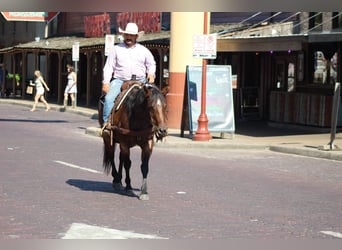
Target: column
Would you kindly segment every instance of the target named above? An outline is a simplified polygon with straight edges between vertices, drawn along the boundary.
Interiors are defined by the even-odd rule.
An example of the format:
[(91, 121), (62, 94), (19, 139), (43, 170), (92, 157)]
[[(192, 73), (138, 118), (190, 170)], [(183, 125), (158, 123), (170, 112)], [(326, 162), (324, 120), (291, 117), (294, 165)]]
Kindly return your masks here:
[(193, 35), (203, 34), (204, 17), (203, 12), (171, 12), (171, 27), (170, 50), (169, 79), (169, 92), (167, 95), (168, 111), (169, 109), (168, 118), (168, 124), (169, 128), (180, 128), (183, 110), (183, 103), (185, 86), (186, 76), (186, 65), (202, 65), (202, 59), (194, 59), (192, 56), (192, 43)]

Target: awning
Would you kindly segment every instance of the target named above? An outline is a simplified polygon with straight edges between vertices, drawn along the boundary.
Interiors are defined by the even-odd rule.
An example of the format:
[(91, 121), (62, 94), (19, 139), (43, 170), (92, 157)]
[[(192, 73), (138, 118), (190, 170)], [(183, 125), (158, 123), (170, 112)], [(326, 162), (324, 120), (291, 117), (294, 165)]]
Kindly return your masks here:
[(299, 51), (303, 49), (303, 43), (307, 41), (307, 37), (301, 35), (299, 36), (292, 36), (270, 37), (246, 38), (237, 38), (217, 39), (217, 51), (222, 52), (257, 52), (280, 51)]

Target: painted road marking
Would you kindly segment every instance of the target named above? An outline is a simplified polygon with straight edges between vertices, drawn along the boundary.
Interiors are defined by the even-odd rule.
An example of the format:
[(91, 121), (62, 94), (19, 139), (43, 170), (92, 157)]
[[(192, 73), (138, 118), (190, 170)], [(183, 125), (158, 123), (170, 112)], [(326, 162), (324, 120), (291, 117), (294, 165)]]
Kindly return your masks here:
[(90, 172), (94, 173), (103, 174), (102, 172), (95, 170), (87, 168), (82, 167), (69, 163), (61, 161), (55, 160), (54, 162), (58, 163), (59, 164), (73, 168), (74, 168)]
[(337, 238), (342, 238), (342, 233), (330, 231), (321, 231), (321, 233), (333, 236)]
[(93, 226), (81, 223), (73, 223), (62, 239), (168, 239), (154, 235), (151, 235), (135, 233), (130, 231), (124, 231), (108, 228), (96, 226)]

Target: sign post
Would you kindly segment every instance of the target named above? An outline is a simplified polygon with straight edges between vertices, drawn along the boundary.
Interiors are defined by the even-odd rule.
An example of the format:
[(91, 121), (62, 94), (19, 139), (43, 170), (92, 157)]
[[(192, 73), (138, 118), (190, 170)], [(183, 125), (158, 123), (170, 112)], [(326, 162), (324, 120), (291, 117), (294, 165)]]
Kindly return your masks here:
[[(75, 70), (76, 76), (79, 76), (78, 75), (78, 69), (79, 53), (79, 42), (74, 42), (73, 46), (72, 47), (72, 60), (75, 64)], [(76, 85), (75, 100), (75, 108), (77, 105), (77, 83), (76, 81)], [(77, 77), (77, 81), (78, 81), (78, 77)]]
[[(212, 51), (216, 49), (216, 39), (215, 42), (207, 43), (208, 39), (208, 36), (206, 36), (208, 33), (208, 12), (204, 12), (204, 36), (200, 37), (195, 36), (196, 41), (200, 42), (194, 42), (193, 47), (193, 56), (198, 57), (204, 58), (202, 60), (202, 81), (201, 108), (201, 112), (198, 119), (198, 127), (196, 133), (193, 138), (194, 141), (208, 141), (213, 139), (208, 130), (208, 118), (206, 112), (206, 72), (207, 58), (212, 58)], [(210, 45), (214, 45), (214, 47)]]

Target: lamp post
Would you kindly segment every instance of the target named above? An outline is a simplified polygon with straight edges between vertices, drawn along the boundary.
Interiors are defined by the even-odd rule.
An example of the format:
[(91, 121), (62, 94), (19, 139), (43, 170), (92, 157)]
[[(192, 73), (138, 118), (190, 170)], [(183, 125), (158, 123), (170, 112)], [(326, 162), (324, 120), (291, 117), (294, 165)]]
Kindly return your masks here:
[[(207, 59), (202, 59), (202, 78), (201, 99), (201, 112), (198, 119), (198, 127), (196, 132), (193, 138), (194, 141), (208, 141), (212, 139), (212, 138), (208, 130), (208, 118), (206, 112), (206, 71)], [(208, 34), (208, 12), (204, 12), (204, 34)]]

